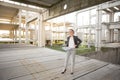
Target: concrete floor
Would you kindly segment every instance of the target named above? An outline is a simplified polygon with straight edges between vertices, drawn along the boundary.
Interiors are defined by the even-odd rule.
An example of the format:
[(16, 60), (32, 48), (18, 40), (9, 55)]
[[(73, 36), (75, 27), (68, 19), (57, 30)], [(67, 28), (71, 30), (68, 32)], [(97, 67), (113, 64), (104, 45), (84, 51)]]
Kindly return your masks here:
[(13, 48), (6, 48), (8, 49), (2, 48), (0, 50), (0, 80), (120, 80), (120, 66), (119, 66), (105, 62), (99, 61), (94, 59), (90, 59), (85, 57), (80, 56), (76, 56), (76, 60), (75, 71), (74, 75), (70, 75), (70, 67), (69, 65), (68, 70), (64, 75), (60, 73), (62, 72), (65, 54), (64, 52), (61, 52), (53, 50), (46, 48), (36, 48), (38, 47), (32, 48), (25, 48), (23, 47), (15, 48), (11, 47)]

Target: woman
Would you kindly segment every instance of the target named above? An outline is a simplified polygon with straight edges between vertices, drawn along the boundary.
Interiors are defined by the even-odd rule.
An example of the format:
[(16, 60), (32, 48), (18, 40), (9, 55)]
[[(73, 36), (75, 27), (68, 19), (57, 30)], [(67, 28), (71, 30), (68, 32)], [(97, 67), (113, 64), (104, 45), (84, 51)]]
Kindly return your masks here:
[(75, 55), (76, 51), (75, 48), (78, 48), (79, 45), (82, 41), (76, 36), (74, 36), (74, 30), (73, 29), (69, 29), (69, 37), (67, 37), (67, 41), (66, 44), (68, 48), (67, 47), (67, 52), (65, 60), (64, 68), (63, 72), (60, 73), (63, 74), (66, 72), (69, 59), (70, 55), (71, 57), (71, 75), (72, 75), (74, 71), (75, 59)]

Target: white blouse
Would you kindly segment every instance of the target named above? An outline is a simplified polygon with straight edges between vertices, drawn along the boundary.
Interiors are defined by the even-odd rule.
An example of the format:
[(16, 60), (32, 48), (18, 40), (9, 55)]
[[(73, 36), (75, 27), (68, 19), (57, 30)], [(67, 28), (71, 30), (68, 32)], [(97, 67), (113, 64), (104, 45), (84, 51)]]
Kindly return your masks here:
[(67, 47), (74, 48), (75, 48), (75, 45), (73, 37), (70, 37), (69, 42), (69, 46)]

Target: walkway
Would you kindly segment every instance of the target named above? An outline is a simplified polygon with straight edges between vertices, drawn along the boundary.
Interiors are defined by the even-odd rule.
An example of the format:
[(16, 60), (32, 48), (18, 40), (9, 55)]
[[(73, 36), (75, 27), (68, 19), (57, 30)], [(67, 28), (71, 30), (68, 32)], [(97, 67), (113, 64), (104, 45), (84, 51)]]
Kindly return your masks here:
[(115, 65), (100, 61), (93, 59), (86, 58), (81, 56), (76, 56), (76, 60), (75, 71), (74, 75), (71, 75), (70, 72), (70, 67), (69, 65), (68, 70), (64, 75), (60, 73), (63, 68), (63, 66), (65, 54), (64, 52), (61, 52), (45, 48), (26, 48), (22, 47), (24, 48), (17, 48), (19, 49), (14, 48), (0, 49), (0, 80), (120, 80), (120, 66)]

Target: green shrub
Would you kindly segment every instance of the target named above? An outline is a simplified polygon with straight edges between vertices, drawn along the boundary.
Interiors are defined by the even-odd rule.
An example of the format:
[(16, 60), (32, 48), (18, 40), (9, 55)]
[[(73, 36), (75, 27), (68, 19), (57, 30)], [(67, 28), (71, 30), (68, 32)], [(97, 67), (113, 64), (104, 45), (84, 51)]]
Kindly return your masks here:
[[(95, 47), (93, 46), (90, 47), (92, 48), (87, 48), (87, 46), (85, 45), (81, 45), (81, 47), (80, 45), (78, 49), (77, 47), (76, 54), (82, 54), (95, 51)], [(63, 50), (62, 49), (62, 45), (55, 44), (51, 46), (45, 46), (48, 48), (61, 51), (65, 51)]]

